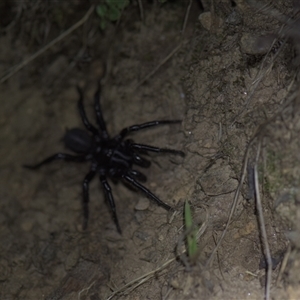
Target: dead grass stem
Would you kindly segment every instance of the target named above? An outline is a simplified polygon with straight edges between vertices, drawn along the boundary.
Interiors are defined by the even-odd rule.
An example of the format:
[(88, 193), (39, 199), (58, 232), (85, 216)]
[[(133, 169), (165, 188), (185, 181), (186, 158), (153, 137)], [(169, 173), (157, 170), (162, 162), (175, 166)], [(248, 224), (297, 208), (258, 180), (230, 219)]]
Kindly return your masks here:
[(19, 64), (13, 67), (9, 70), (7, 75), (3, 76), (0, 81), (0, 84), (4, 83), (4, 82), (15, 74), (35, 59), (41, 55), (67, 36), (86, 22), (94, 10), (94, 5), (91, 5), (91, 6), (87, 12), (81, 20), (80, 20), (59, 36), (46, 45), (31, 56)]

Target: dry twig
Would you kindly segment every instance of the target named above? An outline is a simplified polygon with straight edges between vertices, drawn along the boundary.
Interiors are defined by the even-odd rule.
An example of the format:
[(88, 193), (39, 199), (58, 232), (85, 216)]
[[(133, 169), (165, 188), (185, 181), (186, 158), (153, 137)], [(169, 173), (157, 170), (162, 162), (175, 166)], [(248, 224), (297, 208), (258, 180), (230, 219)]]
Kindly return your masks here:
[(116, 289), (106, 300), (110, 300), (111, 299), (118, 294), (125, 291), (130, 292), (140, 285), (147, 281), (151, 278), (158, 272), (162, 270), (168, 266), (170, 264), (178, 258), (176, 257), (173, 258), (167, 261), (162, 265), (156, 269), (141, 276), (129, 282), (120, 288)]
[(186, 27), (189, 16), (190, 11), (192, 4), (192, 0), (190, 0), (187, 8), (183, 24), (182, 31), (182, 35), (184, 34)]
[(171, 53), (166, 56), (156, 67), (141, 80), (134, 88), (135, 89), (136, 89), (140, 86), (157, 72), (161, 66), (165, 64), (181, 47), (182, 46), (182, 42), (180, 43), (171, 51)]
[(247, 172), (248, 160), (250, 149), (255, 137), (255, 135), (254, 134), (254, 138), (250, 141), (245, 153), (243, 161), (242, 171), (241, 172), (239, 184), (235, 192), (233, 203), (232, 203), (230, 211), (227, 222), (225, 228), (222, 233), (222, 234), (217, 243), (208, 260), (207, 259), (206, 267), (210, 266), (213, 260), (215, 255), (219, 248), (227, 232), (236, 208), (239, 202), (239, 197)]
[(141, 0), (138, 0), (138, 2), (140, 13), (141, 21), (144, 22), (144, 14), (143, 5)]
[[(160, 272), (173, 262), (180, 258), (182, 259), (182, 256), (186, 254), (186, 250), (184, 250), (180, 253), (179, 253), (173, 258), (169, 260), (164, 263), (159, 267), (158, 268), (143, 275), (135, 279), (134, 279), (123, 286), (114, 290), (112, 293), (106, 300), (110, 300), (111, 299), (115, 296), (121, 293), (126, 294), (130, 293), (132, 291), (139, 286), (146, 282), (152, 278), (159, 272)], [(199, 240), (202, 235), (203, 235), (207, 227), (208, 221), (208, 213), (206, 210), (206, 219), (198, 230), (196, 236), (197, 240)], [(179, 248), (181, 247), (176, 247)]]
[(257, 168), (260, 152), (261, 142), (259, 142), (257, 150), (257, 154), (256, 159), (254, 166), (254, 183), (256, 203), (256, 209), (257, 209), (260, 228), (262, 239), (264, 251), (265, 256), (267, 264), (267, 274), (266, 278), (265, 295), (265, 299), (268, 300), (270, 299), (270, 291), (272, 272), (272, 261), (269, 244), (268, 243), (267, 235), (266, 231), (262, 205), (260, 195), (259, 188), (258, 173)]
[(2, 77), (0, 81), (0, 84), (4, 83), (4, 82), (31, 62), (46, 51), (52, 47), (57, 43), (63, 39), (75, 30), (86, 22), (94, 10), (94, 5), (92, 5), (87, 12), (84, 17), (59, 36), (53, 40), (44, 47), (22, 62), (11, 69), (8, 74)]

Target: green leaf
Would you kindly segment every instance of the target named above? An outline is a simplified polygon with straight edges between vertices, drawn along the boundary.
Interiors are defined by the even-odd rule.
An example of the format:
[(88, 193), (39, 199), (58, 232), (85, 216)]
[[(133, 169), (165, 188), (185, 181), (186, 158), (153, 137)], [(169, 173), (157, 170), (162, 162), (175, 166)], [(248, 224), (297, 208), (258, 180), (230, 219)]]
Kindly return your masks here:
[(121, 1), (117, 1), (116, 6), (117, 7), (121, 10), (122, 10), (128, 6), (130, 2), (129, 0), (119, 0)]
[(118, 2), (123, 2), (123, 0), (107, 0), (105, 1), (109, 7), (117, 7), (118, 6)]
[(107, 21), (103, 18), (101, 18), (100, 22), (100, 26), (101, 30), (104, 30), (105, 29), (107, 25)]
[(190, 206), (188, 202), (187, 200), (185, 203), (184, 213), (186, 232), (187, 230), (187, 249), (188, 255), (192, 261), (193, 260), (197, 254), (197, 247), (196, 230), (192, 228), (194, 227), (191, 211)]
[(104, 18), (106, 17), (108, 9), (106, 5), (104, 4), (100, 4), (98, 5), (97, 5), (96, 9), (96, 13), (97, 13), (99, 17)]
[(107, 18), (111, 21), (116, 21), (120, 18), (121, 14), (121, 12), (118, 8), (114, 7), (109, 7), (109, 9), (106, 16), (107, 16)]
[(105, 3), (104, 3), (97, 5), (96, 10), (97, 15), (100, 17), (100, 27), (103, 31), (106, 27), (108, 21), (114, 22), (119, 20), (121, 16), (123, 9), (129, 5), (130, 4), (130, 0), (105, 0)]

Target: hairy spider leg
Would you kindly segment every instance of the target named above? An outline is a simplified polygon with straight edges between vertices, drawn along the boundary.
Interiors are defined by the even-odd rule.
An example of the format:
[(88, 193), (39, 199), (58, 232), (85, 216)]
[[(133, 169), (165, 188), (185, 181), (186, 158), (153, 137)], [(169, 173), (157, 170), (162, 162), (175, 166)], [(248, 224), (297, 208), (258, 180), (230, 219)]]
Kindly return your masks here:
[(89, 184), (94, 177), (96, 173), (96, 171), (94, 170), (92, 170), (85, 176), (82, 187), (83, 189), (83, 209), (84, 217), (83, 226), (83, 230), (86, 230), (88, 222), (89, 212), (88, 204), (89, 202)]
[(102, 113), (100, 102), (101, 92), (101, 86), (99, 81), (98, 84), (98, 88), (94, 96), (94, 105), (96, 113), (96, 118), (98, 125), (101, 130), (102, 137), (105, 139), (107, 139), (109, 138), (109, 134), (108, 134)]
[(106, 177), (104, 175), (100, 175), (100, 181), (104, 189), (105, 197), (108, 202), (109, 205), (112, 212), (113, 218), (116, 225), (117, 229), (120, 234), (122, 233), (118, 220), (117, 216), (115, 202), (112, 193), (111, 188), (107, 181)]
[(133, 125), (123, 129), (119, 134), (117, 137), (118, 139), (122, 139), (129, 133), (135, 131), (143, 130), (144, 129), (161, 125), (172, 124), (181, 123), (181, 120), (164, 120), (160, 121), (154, 121), (148, 122), (141, 124)]
[(39, 163), (38, 163), (35, 165), (23, 165), (23, 167), (31, 169), (36, 169), (45, 164), (47, 164), (55, 160), (61, 160), (68, 161), (81, 162), (85, 161), (85, 155), (76, 156), (68, 154), (62, 153), (57, 153), (45, 159)]
[(130, 176), (126, 174), (121, 177), (128, 182), (133, 186), (140, 190), (147, 196), (155, 201), (161, 206), (168, 210), (173, 210), (173, 208), (167, 204), (162, 201), (149, 190), (144, 186), (138, 182), (133, 178)]
[(160, 148), (147, 145), (135, 143), (132, 143), (131, 146), (133, 149), (140, 150), (148, 151), (158, 153), (167, 153), (179, 155), (183, 157), (185, 156), (185, 153), (179, 150), (170, 149), (166, 148)]
[(88, 130), (94, 134), (95, 136), (99, 136), (99, 132), (97, 128), (92, 125), (89, 121), (86, 115), (85, 110), (83, 104), (83, 93), (79, 86), (77, 86), (77, 88), (79, 95), (78, 107), (81, 118), (83, 123), (87, 129)]

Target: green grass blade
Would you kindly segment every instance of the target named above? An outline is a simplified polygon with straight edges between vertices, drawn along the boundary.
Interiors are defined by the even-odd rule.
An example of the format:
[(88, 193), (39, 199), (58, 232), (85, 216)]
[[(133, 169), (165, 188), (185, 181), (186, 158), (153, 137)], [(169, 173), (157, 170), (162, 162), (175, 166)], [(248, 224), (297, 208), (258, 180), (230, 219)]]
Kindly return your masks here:
[(188, 201), (185, 201), (184, 215), (186, 231), (187, 233), (187, 249), (188, 255), (192, 261), (193, 261), (195, 257), (197, 254), (197, 249), (196, 230), (192, 228), (194, 227), (191, 211)]

